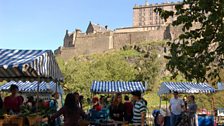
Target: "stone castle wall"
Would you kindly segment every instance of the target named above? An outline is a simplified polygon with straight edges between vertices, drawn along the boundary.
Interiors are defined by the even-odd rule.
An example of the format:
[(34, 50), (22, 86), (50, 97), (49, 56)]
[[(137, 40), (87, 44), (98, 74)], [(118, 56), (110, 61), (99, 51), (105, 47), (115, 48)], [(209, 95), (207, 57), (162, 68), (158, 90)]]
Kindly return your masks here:
[(110, 39), (113, 33), (109, 32), (105, 32), (107, 33), (91, 34), (86, 35), (78, 34), (77, 33), (77, 37), (75, 43), (75, 48), (77, 53), (80, 54), (84, 55), (87, 54), (97, 53), (101, 53), (108, 50), (110, 46), (109, 43), (110, 45)]
[(112, 49), (119, 49), (128, 44), (133, 44), (146, 41), (152, 41), (168, 39), (174, 39), (169, 37), (176, 37), (179, 31), (178, 29), (177, 31), (172, 28), (162, 27), (158, 28), (160, 29), (154, 30), (145, 31), (127, 32), (119, 32), (113, 31), (115, 32), (109, 32), (88, 34), (80, 33), (76, 33), (76, 39), (75, 37), (74, 47), (64, 47), (60, 48), (60, 50), (58, 54), (65, 59), (71, 58), (71, 57), (79, 55), (93, 54), (98, 53), (102, 53)]

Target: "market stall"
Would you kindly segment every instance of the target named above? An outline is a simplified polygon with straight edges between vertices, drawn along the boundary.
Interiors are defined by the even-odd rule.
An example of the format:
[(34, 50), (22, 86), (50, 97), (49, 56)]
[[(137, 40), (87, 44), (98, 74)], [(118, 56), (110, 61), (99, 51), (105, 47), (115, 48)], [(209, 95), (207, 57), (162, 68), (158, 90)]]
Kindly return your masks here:
[[(93, 81), (90, 91), (94, 94), (108, 94), (106, 95), (119, 93), (123, 94), (127, 94), (132, 92), (137, 91), (145, 92), (145, 87), (142, 82), (135, 82), (117, 81)], [(97, 113), (94, 111), (92, 115), (97, 118), (93, 118), (94, 122), (92, 122), (103, 126), (104, 125), (128, 125), (127, 122), (117, 121), (110, 120), (108, 116), (107, 110), (103, 110)]]
[[(40, 82), (44, 81), (47, 82), (53, 81), (57, 83), (57, 84), (64, 79), (56, 61), (53, 53), (49, 50), (24, 50), (4, 49), (0, 49), (0, 81), (6, 80), (7, 81), (26, 81), (28, 80), (32, 82), (34, 81), (38, 81), (37, 86), (37, 91), (36, 95), (38, 100), (39, 96)], [(11, 122), (7, 125), (13, 125), (10, 123), (17, 121), (9, 121), (8, 119), (14, 119), (7, 116), (7, 118), (5, 116), (5, 122)], [(23, 123), (23, 120), (18, 122)], [(13, 117), (15, 116), (14, 114)]]
[[(203, 93), (208, 94), (216, 92), (216, 88), (215, 90), (213, 87), (206, 83), (202, 83), (186, 82), (162, 82), (161, 85), (160, 90), (159, 88), (158, 94), (160, 97), (160, 108), (161, 106), (161, 96), (164, 95), (172, 93), (177, 92), (180, 94), (196, 94)], [(214, 122), (214, 118), (213, 116), (209, 116), (203, 115), (204, 116), (198, 115), (198, 122), (199, 126), (208, 126), (212, 125), (213, 126)], [(166, 104), (166, 110), (167, 108), (167, 102)], [(206, 124), (204, 123), (205, 121), (206, 123)]]

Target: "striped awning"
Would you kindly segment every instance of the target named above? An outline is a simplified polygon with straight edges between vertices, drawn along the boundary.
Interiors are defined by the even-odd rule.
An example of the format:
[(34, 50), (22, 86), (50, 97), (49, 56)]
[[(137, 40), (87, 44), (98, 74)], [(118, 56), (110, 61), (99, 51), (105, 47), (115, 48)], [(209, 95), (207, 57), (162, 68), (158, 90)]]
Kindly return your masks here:
[[(19, 91), (22, 93), (35, 93), (37, 92), (38, 82), (39, 81), (28, 82), (30, 81), (21, 82), (23, 81), (14, 82), (16, 81), (11, 81), (9, 82), (4, 84), (0, 86), (0, 91), (9, 91), (10, 86), (13, 84), (18, 86), (19, 87)], [(57, 91), (59, 94), (63, 94), (63, 90), (61, 86), (59, 85), (56, 86), (56, 83), (52, 81), (48, 83), (47, 82), (43, 82), (39, 83), (39, 92), (44, 93), (53, 93)], [(57, 86), (57, 90), (56, 88)]]
[(129, 93), (135, 91), (139, 91), (143, 92), (145, 91), (145, 87), (143, 86), (142, 82), (132, 82), (116, 81), (93, 81), (91, 89), (91, 92), (96, 93)]
[(186, 82), (164, 82), (160, 84), (162, 85), (161, 86), (158, 92), (158, 95), (166, 94), (175, 92), (182, 93), (213, 93), (217, 90), (215, 89), (211, 86), (206, 83), (202, 83)]
[(37, 80), (48, 81), (56, 81), (63, 80), (63, 77), (53, 54), (52, 51), (48, 50), (20, 50), (4, 49), (0, 49), (0, 81), (3, 80), (8, 80), (6, 81), (14, 80), (18, 81), (20, 80), (24, 81), (28, 80), (33, 81)]

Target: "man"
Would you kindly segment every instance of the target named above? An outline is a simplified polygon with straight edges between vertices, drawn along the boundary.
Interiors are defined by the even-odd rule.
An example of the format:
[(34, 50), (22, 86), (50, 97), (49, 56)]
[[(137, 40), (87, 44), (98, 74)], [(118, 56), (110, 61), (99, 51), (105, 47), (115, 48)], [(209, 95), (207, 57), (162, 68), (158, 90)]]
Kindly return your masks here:
[(133, 98), (133, 99), (135, 102), (133, 109), (133, 120), (132, 120), (134, 125), (141, 126), (146, 126), (146, 108), (147, 108), (145, 103), (146, 102), (142, 100), (141, 96), (141, 92), (139, 91), (134, 91), (136, 92), (132, 92)]
[(184, 104), (183, 100), (179, 98), (178, 93), (179, 92), (174, 92), (173, 94), (174, 96), (175, 97), (170, 100), (170, 104), (169, 108), (171, 113), (170, 124), (171, 126), (175, 126), (179, 119), (180, 119), (182, 111), (183, 111)]
[(22, 105), (23, 101), (24, 100), (22, 96), (18, 96), (18, 89), (19, 89), (17, 85), (12, 84), (12, 86), (11, 84), (9, 91), (10, 89), (11, 95), (6, 97), (5, 97), (3, 105), (3, 108), (4, 112), (8, 113), (9, 114), (16, 114), (20, 112), (20, 106)]

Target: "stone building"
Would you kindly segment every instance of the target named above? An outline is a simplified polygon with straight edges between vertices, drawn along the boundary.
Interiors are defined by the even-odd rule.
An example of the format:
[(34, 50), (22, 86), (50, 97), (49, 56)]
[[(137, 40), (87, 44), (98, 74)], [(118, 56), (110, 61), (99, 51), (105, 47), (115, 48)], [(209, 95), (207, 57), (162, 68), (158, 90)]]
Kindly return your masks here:
[(87, 27), (86, 32), (82, 32), (80, 29), (76, 29), (76, 30), (72, 32), (66, 31), (64, 39), (64, 43), (62, 47), (59, 47), (56, 51), (55, 49), (55, 54), (57, 54), (63, 58), (66, 59), (79, 55), (82, 55), (98, 53), (102, 53), (113, 49), (114, 50), (119, 49), (128, 44), (134, 44), (145, 41), (156, 41), (161, 40), (172, 39), (176, 39), (182, 28), (174, 28), (169, 25), (176, 17), (169, 19), (167, 23), (160, 19), (159, 15), (152, 11), (157, 7), (161, 7), (167, 10), (174, 10), (174, 6), (179, 3), (176, 3), (150, 4), (146, 3), (145, 5), (136, 5), (133, 9), (133, 26), (131, 27), (118, 28), (114, 30), (109, 30), (107, 25), (104, 26), (90, 22)]
[(162, 19), (159, 16), (159, 14), (154, 12), (154, 9), (157, 8), (161, 8), (168, 11), (175, 11), (175, 6), (176, 4), (180, 4), (181, 2), (174, 3), (174, 2), (169, 3), (165, 3), (159, 4), (158, 3), (154, 4), (148, 4), (148, 2), (146, 2), (145, 5), (135, 5), (133, 9), (133, 27), (151, 26), (161, 26), (166, 25), (172, 23), (172, 21), (176, 19), (176, 17), (169, 17), (167, 21), (166, 22)]

